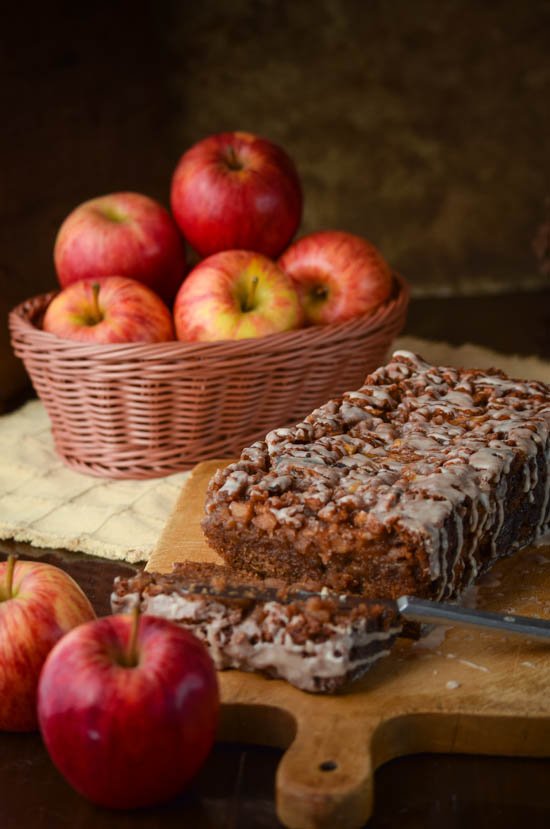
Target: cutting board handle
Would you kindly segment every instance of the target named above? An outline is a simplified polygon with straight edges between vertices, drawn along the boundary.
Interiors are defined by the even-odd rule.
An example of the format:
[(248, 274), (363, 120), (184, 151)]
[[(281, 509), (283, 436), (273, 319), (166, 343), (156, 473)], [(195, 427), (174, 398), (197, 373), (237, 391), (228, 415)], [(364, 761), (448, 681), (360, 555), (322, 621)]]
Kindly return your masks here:
[(296, 737), (281, 760), (276, 777), (276, 800), (278, 817), (288, 829), (356, 829), (363, 826), (373, 812), (374, 771), (385, 763), (398, 757), (418, 753), (458, 753), (493, 754), (503, 756), (547, 756), (550, 743), (550, 718), (535, 718), (527, 716), (485, 715), (456, 710), (443, 713), (430, 711), (378, 718), (360, 715), (355, 722), (345, 717), (308, 714), (301, 720), (298, 715)]
[(363, 720), (357, 729), (346, 729), (344, 737), (342, 730), (342, 722), (339, 717), (310, 716), (297, 723), (296, 738), (283, 756), (278, 768), (276, 779), (276, 792), (277, 812), (281, 821), (291, 829), (355, 829), (372, 813), (373, 771), (371, 757), (371, 738), (378, 724), (377, 719), (369, 723)]

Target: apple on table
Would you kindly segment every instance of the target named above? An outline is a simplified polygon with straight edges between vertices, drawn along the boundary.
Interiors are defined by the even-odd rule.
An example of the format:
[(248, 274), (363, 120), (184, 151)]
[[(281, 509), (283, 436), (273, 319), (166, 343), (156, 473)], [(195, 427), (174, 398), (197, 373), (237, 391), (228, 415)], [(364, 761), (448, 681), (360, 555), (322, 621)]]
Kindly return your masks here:
[(169, 212), (158, 202), (140, 193), (128, 192), (117, 192), (88, 200), (75, 208), (62, 223), (56, 238), (54, 250), (54, 262), (59, 281), (62, 287), (84, 279), (118, 275), (133, 278), (154, 290), (168, 303), (172, 301), (184, 277), (186, 263), (184, 245), (177, 227)]
[(41, 674), (38, 695), (38, 707), (41, 732), (50, 757), (60, 772), (76, 790), (96, 804), (112, 808), (137, 808), (161, 802), (179, 793), (202, 766), (213, 744), (218, 721), (219, 697), (216, 671), (206, 648), (193, 634), (170, 621), (152, 616), (140, 616), (137, 606), (132, 614), (106, 617), (79, 627), (63, 638), (50, 654)]
[(302, 210), (302, 190), (294, 163), (283, 149), (269, 140), (250, 133), (237, 131), (220, 133), (201, 140), (182, 155), (173, 174), (171, 189), (171, 205), (173, 214), (184, 236), (198, 253), (204, 257), (223, 250), (235, 249), (256, 251), (270, 257), (279, 255), (295, 233), (300, 222)]
[(141, 283), (133, 279), (119, 276), (111, 276), (97, 279), (82, 280), (71, 284), (54, 297), (46, 310), (42, 325), (43, 330), (64, 338), (92, 344), (136, 342), (149, 343), (162, 342), (174, 339), (172, 316), (168, 308), (158, 295)]
[(294, 242), (279, 259), (278, 264), (292, 279), (298, 291), (307, 324), (323, 324), (343, 322), (372, 311), (391, 296), (393, 289), (393, 278), (391, 269), (376, 247), (364, 238), (347, 232), (330, 230), (311, 233)]
[(38, 728), (36, 705), (37, 687), (40, 673), (48, 653), (62, 636), (77, 625), (95, 619), (95, 613), (88, 599), (73, 579), (62, 570), (46, 563), (16, 560), (11, 556), (7, 562), (0, 562), (0, 731), (29, 731)]
[(215, 254), (200, 262), (189, 274), (179, 290), (174, 303), (174, 316), (177, 339), (188, 341), (206, 341), (249, 338), (297, 329), (301, 324), (303, 317), (297, 292), (290, 278), (273, 262), (263, 255), (249, 251), (233, 250)]

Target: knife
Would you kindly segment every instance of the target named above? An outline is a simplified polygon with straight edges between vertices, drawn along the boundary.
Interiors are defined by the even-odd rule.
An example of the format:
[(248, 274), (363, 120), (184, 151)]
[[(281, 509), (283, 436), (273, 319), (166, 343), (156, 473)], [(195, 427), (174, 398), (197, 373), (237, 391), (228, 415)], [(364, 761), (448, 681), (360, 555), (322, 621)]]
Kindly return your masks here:
[(401, 596), (396, 601), (397, 609), (400, 615), (409, 621), (434, 624), (450, 624), (481, 629), (487, 629), (525, 637), (541, 639), (550, 642), (550, 619), (545, 619), (518, 615), (514, 613), (498, 613), (467, 608), (449, 603), (432, 601), (410, 596)]
[(330, 599), (336, 602), (342, 610), (350, 610), (360, 605), (385, 606), (398, 617), (409, 622), (436, 624), (448, 624), (500, 632), (550, 641), (550, 619), (523, 616), (513, 613), (499, 613), (468, 608), (448, 602), (438, 602), (413, 596), (401, 596), (396, 600), (367, 598), (356, 594), (340, 593), (325, 588), (319, 592), (305, 589), (281, 588), (240, 584), (236, 585), (226, 584), (220, 590), (210, 583), (192, 581), (184, 586), (184, 592), (206, 595), (210, 597), (243, 602), (265, 603), (274, 601), (283, 604), (288, 604), (298, 601), (302, 602), (312, 598)]

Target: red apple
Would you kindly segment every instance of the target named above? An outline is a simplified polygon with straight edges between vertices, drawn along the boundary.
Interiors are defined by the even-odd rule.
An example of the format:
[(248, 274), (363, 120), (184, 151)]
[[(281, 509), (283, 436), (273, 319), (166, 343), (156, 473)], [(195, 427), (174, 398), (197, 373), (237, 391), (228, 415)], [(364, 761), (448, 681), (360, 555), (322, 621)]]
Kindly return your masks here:
[(339, 231), (321, 231), (303, 237), (290, 246), (279, 260), (279, 265), (292, 279), (298, 291), (307, 322), (311, 324), (321, 324), (342, 322), (371, 311), (388, 299), (392, 292), (393, 282), (391, 269), (374, 245), (359, 236)]
[(60, 337), (77, 341), (96, 344), (135, 342), (149, 343), (166, 341), (174, 339), (171, 313), (160, 297), (144, 285), (132, 279), (118, 276), (112, 276), (96, 280), (87, 280), (73, 283), (62, 291), (50, 302), (43, 319), (43, 329)]
[(251, 338), (294, 329), (301, 325), (302, 313), (298, 296), (290, 278), (273, 262), (260, 254), (246, 251), (225, 251), (207, 258), (193, 269), (179, 290), (174, 305), (175, 328), (178, 339), (189, 341)]
[(95, 619), (95, 613), (90, 603), (76, 582), (65, 572), (51, 565), (38, 562), (10, 560), (0, 563), (0, 729), (10, 731), (29, 731), (37, 728), (36, 698), (39, 675), (48, 653), (62, 636), (77, 625)]
[(180, 158), (172, 179), (171, 196), (172, 212), (186, 239), (203, 256), (230, 249), (243, 249), (256, 251), (272, 257), (281, 253), (296, 231), (301, 219), (302, 193), (297, 171), (292, 161), (283, 149), (267, 140), (245, 132), (227, 132), (209, 137), (197, 143)]
[(166, 302), (170, 303), (183, 279), (185, 270), (185, 252), (179, 232), (171, 216), (161, 204), (144, 195), (131, 192), (119, 192), (86, 201), (74, 209), (61, 225), (55, 242), (54, 261), (60, 284), (64, 287), (80, 280), (115, 275), (131, 277), (155, 290)]
[(75, 629), (56, 646), (46, 662), (39, 683), (38, 708), (41, 731), (50, 756), (60, 772), (77, 791), (97, 804), (113, 808), (131, 808), (151, 805), (177, 795), (198, 771), (212, 747), (217, 725), (219, 702), (216, 672), (206, 648), (189, 632), (170, 621), (152, 616), (128, 616), (106, 617)]

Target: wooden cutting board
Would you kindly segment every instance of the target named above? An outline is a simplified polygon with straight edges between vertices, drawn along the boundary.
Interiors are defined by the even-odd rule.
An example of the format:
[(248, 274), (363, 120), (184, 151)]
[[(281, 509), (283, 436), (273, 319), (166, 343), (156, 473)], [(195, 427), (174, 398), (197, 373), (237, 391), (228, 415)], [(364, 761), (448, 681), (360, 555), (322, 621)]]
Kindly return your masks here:
[[(398, 756), (418, 752), (447, 752), (544, 757), (550, 757), (550, 646), (539, 642), (454, 627), (438, 627), (418, 642), (399, 640), (391, 655), (380, 662), (362, 679), (337, 696), (317, 696), (300, 691), (285, 682), (230, 670), (219, 674), (223, 706), (220, 738), (286, 748), (276, 776), (276, 798), (279, 820), (292, 829), (354, 829), (363, 825), (373, 810), (373, 778), (376, 767)], [(550, 546), (527, 549), (500, 563), (463, 600), (484, 609), (550, 617)], [(147, 567), (148, 571), (171, 572), (173, 562), (187, 560), (221, 562), (206, 543), (200, 528), (206, 484), (216, 468), (228, 462), (209, 461), (196, 467), (189, 478)]]

